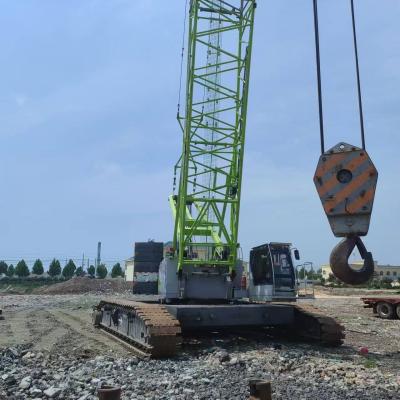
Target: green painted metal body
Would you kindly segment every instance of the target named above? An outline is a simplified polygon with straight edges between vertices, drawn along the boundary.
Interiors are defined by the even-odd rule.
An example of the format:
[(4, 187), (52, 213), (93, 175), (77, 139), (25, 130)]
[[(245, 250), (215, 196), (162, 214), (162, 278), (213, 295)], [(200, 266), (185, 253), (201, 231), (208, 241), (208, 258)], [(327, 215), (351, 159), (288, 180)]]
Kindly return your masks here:
[(179, 173), (178, 193), (169, 198), (175, 221), (173, 245), (178, 262), (178, 270), (182, 271), (185, 264), (225, 266), (233, 273), (237, 261), (239, 216), (249, 83), (254, 17), (256, 0), (191, 0), (189, 15), (185, 109), (183, 117), (177, 115), (183, 134), (182, 154), (175, 168), (175, 173)]

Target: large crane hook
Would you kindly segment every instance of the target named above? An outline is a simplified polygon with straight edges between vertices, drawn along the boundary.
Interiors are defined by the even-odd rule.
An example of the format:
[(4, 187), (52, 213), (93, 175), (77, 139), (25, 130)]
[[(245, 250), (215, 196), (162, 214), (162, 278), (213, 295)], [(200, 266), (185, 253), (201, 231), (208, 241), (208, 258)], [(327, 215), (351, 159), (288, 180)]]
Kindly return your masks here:
[[(372, 253), (367, 251), (364, 244), (359, 236), (350, 236), (341, 240), (333, 249), (330, 256), (330, 263), (333, 274), (341, 281), (351, 285), (361, 284), (369, 280), (373, 276), (374, 270), (374, 261), (372, 255)], [(348, 259), (356, 245), (364, 262), (362, 268), (357, 270), (353, 269), (349, 264)]]

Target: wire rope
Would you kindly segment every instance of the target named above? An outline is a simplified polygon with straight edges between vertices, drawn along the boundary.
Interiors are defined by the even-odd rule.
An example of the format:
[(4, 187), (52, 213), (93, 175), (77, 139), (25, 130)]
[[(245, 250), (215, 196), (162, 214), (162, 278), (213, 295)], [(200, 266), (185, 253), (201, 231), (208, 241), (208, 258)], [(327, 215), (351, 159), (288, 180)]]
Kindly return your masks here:
[(361, 135), (362, 147), (365, 151), (365, 141), (364, 120), (363, 115), (362, 96), (361, 91), (360, 74), (359, 69), (358, 50), (357, 39), (355, 19), (354, 4), (354, 0), (351, 0), (351, 10), (352, 18), (353, 36), (354, 48), (356, 67), (357, 83), (358, 101), (359, 111), (360, 125)]
[[(323, 107), (321, 73), (320, 45), (319, 34), (318, 7), (318, 0), (313, 0), (314, 27), (315, 43), (316, 63), (317, 75), (318, 97), (319, 119), (320, 143), (322, 155), (325, 151), (325, 137), (324, 130)], [(364, 121), (362, 99), (358, 52), (357, 36), (356, 29), (354, 5), (354, 0), (350, 0), (352, 21), (353, 40), (354, 48), (356, 70), (358, 103), (360, 126), (362, 147), (365, 151), (365, 138)]]
[(180, 115), (180, 109), (181, 95), (182, 89), (183, 71), (183, 67), (185, 48), (186, 29), (187, 21), (187, 15), (188, 1), (190, 0), (186, 0), (185, 5), (184, 15), (183, 28), (182, 38), (181, 55), (180, 68), (179, 89), (178, 98), (177, 111), (177, 115), (178, 119)]
[(321, 154), (325, 152), (324, 135), (323, 107), (322, 98), (321, 72), (320, 54), (319, 35), (318, 10), (317, 0), (313, 0), (314, 20), (315, 45), (316, 55), (317, 78), (318, 92), (319, 121), (320, 136)]

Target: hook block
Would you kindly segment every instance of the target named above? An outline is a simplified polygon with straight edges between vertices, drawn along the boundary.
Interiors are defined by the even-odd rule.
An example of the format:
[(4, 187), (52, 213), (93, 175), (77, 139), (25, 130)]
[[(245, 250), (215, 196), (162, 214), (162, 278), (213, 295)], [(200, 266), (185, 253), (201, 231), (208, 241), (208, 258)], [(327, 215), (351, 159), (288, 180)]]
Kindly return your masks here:
[(314, 183), (333, 232), (336, 237), (343, 237), (351, 235), (364, 236), (368, 233), (378, 176), (378, 172), (366, 151), (358, 147), (341, 142), (324, 153), (320, 157), (314, 177)]

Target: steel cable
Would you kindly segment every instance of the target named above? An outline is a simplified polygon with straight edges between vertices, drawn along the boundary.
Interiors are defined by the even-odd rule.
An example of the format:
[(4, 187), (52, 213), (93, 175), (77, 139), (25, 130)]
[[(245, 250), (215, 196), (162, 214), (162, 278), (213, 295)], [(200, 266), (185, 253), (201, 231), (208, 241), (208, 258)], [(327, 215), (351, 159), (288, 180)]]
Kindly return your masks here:
[(321, 154), (325, 152), (324, 137), (324, 133), (323, 112), (322, 95), (321, 78), (320, 57), (319, 34), (318, 11), (317, 0), (313, 0), (314, 20), (315, 45), (316, 53), (317, 80), (318, 88), (318, 96), (319, 116), (320, 138), (321, 150)]
[(354, 47), (356, 67), (357, 82), (358, 98), (359, 111), (360, 125), (361, 135), (362, 147), (365, 151), (365, 138), (364, 125), (363, 114), (362, 99), (361, 90), (360, 77), (359, 66), (358, 53), (357, 38), (355, 22), (354, 4), (354, 0), (351, 0), (351, 9), (352, 19), (353, 35)]
[(190, 0), (186, 0), (185, 5), (184, 16), (183, 29), (182, 38), (181, 55), (180, 68), (179, 89), (178, 97), (177, 110), (177, 117), (179, 120), (180, 116), (180, 105), (182, 88), (183, 68), (184, 57), (185, 47), (186, 27), (187, 21), (187, 15), (188, 1)]
[[(318, 10), (318, 0), (313, 0), (314, 25), (316, 60), (317, 75), (318, 95), (319, 119), (321, 154), (325, 152), (324, 123), (323, 116), (322, 86), (321, 81), (321, 72), (320, 49), (319, 33)], [(353, 37), (355, 60), (356, 67), (357, 87), (359, 114), (362, 147), (365, 151), (365, 139), (364, 122), (362, 100), (358, 53), (357, 37), (355, 21), (354, 0), (350, 0), (351, 8), (352, 23)]]

